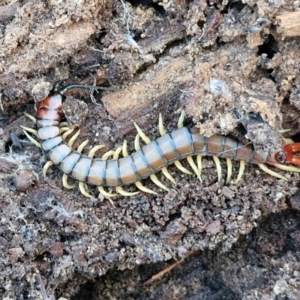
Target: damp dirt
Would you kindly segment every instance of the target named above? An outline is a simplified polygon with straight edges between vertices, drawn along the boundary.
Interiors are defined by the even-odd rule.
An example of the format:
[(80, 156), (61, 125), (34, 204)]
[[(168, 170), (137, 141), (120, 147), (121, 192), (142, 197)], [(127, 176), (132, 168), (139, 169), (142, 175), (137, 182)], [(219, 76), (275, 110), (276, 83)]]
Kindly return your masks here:
[[(175, 130), (182, 109), (186, 112), (185, 126), (196, 126), (203, 135), (229, 134), (245, 143), (252, 143), (257, 151), (279, 151), (287, 138), (299, 139), (300, 77), (298, 2), (248, 1), (111, 1), (34, 1), (0, 1), (0, 210), (0, 299), (7, 299), (216, 299), (299, 299), (299, 174), (272, 169), (287, 177), (288, 181), (280, 180), (265, 173), (255, 165), (247, 164), (243, 179), (237, 184), (233, 183), (239, 169), (239, 161), (233, 161), (233, 180), (226, 185), (226, 160), (221, 159), (222, 181), (218, 183), (215, 163), (211, 157), (203, 157), (202, 183), (196, 176), (182, 173), (172, 164), (168, 169), (177, 184), (170, 183), (161, 173), (156, 176), (169, 188), (168, 192), (159, 188), (150, 179), (142, 180), (145, 186), (155, 191), (157, 195), (143, 193), (130, 197), (119, 196), (111, 201), (100, 196), (96, 188), (88, 186), (88, 190), (94, 197), (88, 200), (79, 191), (77, 182), (68, 179), (75, 189), (63, 189), (61, 172), (53, 166), (43, 177), (42, 169), (47, 160), (45, 154), (27, 139), (19, 125), (34, 128), (34, 123), (23, 114), (35, 115), (34, 104), (47, 96), (56, 82), (65, 79), (60, 85), (77, 84), (96, 85), (112, 89), (95, 91), (75, 89), (69, 91), (64, 109), (68, 123), (77, 125), (81, 131), (74, 148), (87, 139), (86, 153), (95, 145), (105, 145), (95, 156), (100, 157), (106, 152), (121, 146), (126, 138), (129, 151), (134, 151), (135, 128), (133, 122), (137, 123), (152, 140), (158, 137), (158, 117), (161, 112), (167, 131)], [(123, 188), (134, 193), (135, 185)], [(283, 136), (281, 129), (290, 129)], [(186, 168), (190, 168), (186, 161), (181, 161)]]

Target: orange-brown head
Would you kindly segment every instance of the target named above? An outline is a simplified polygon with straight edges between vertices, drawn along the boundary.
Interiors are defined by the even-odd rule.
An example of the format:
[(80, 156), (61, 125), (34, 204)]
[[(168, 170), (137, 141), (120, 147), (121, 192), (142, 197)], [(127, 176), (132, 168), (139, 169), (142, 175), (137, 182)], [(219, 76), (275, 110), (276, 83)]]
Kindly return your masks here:
[(62, 107), (63, 97), (62, 95), (58, 93), (54, 93), (36, 104), (37, 112), (37, 119), (46, 119), (50, 120), (61, 121), (61, 120), (63, 116)]
[(276, 161), (281, 164), (286, 164), (284, 163), (293, 164), (299, 166), (300, 166), (300, 157), (297, 155), (293, 155), (296, 153), (300, 151), (300, 143), (291, 143), (293, 144), (288, 144), (283, 147), (283, 151), (278, 152), (275, 156)]

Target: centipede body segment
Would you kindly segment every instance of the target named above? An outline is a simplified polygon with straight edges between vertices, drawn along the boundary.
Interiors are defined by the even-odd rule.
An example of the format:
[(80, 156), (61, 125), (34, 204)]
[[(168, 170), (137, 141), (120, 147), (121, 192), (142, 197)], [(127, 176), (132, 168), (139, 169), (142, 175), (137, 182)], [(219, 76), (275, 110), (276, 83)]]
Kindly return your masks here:
[[(158, 178), (155, 174), (161, 171), (166, 178), (175, 183), (174, 179), (168, 171), (167, 166), (173, 164), (184, 173), (190, 174), (195, 173), (201, 181), (202, 156), (212, 156), (217, 168), (218, 177), (219, 181), (222, 176), (219, 158), (225, 158), (227, 163), (227, 177), (226, 182), (230, 182), (232, 173), (232, 159), (241, 161), (237, 182), (243, 175), (245, 163), (257, 164), (264, 172), (281, 179), (287, 179), (280, 174), (267, 168), (266, 164), (272, 165), (282, 170), (300, 172), (300, 168), (284, 165), (291, 162), (300, 165), (299, 161), (293, 153), (300, 150), (299, 144), (286, 145), (283, 151), (275, 153), (264, 151), (259, 152), (255, 151), (252, 144), (245, 145), (231, 136), (217, 135), (206, 137), (200, 134), (197, 128), (191, 128), (183, 127), (183, 113), (178, 123), (179, 128), (169, 133), (164, 128), (161, 115), (159, 119), (159, 131), (161, 136), (152, 142), (135, 123), (138, 132), (135, 142), (135, 152), (128, 154), (126, 140), (121, 147), (114, 151), (110, 151), (104, 155), (102, 159), (93, 157), (96, 151), (105, 146), (101, 145), (96, 146), (86, 155), (81, 153), (87, 141), (81, 144), (76, 150), (71, 148), (78, 135), (79, 131), (66, 143), (65, 139), (75, 130), (69, 128), (63, 120), (62, 104), (64, 99), (63, 93), (54, 92), (42, 101), (37, 103), (37, 112), (36, 119), (31, 116), (28, 116), (36, 122), (37, 130), (23, 127), (24, 132), (33, 143), (41, 148), (47, 153), (49, 161), (44, 168), (44, 175), (50, 166), (54, 164), (60, 168), (63, 173), (63, 185), (67, 188), (73, 188), (67, 181), (69, 176), (78, 181), (81, 193), (88, 197), (93, 197), (87, 191), (86, 184), (95, 185), (105, 197), (112, 197), (120, 194), (126, 196), (134, 195), (139, 192), (128, 192), (121, 187), (135, 183), (138, 189), (146, 193), (157, 194), (143, 185), (140, 181), (149, 178), (157, 185), (164, 190), (169, 190)], [(192, 172), (183, 167), (180, 161), (186, 158), (192, 169)], [(117, 193), (106, 192), (103, 187), (114, 187)], [(27, 132), (35, 134), (39, 141), (32, 138)], [(141, 139), (147, 144), (141, 147), (139, 139)], [(193, 158), (196, 157), (196, 164)]]

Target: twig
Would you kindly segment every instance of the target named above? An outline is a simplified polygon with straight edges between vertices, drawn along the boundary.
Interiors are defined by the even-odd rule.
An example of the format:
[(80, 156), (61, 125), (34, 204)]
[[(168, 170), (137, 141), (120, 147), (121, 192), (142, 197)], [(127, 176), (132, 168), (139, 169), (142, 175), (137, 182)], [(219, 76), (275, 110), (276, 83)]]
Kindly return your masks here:
[(45, 286), (42, 280), (39, 270), (36, 267), (36, 277), (38, 282), (40, 286), (40, 290), (43, 298), (43, 300), (51, 300), (50, 296), (49, 298), (46, 291)]
[(182, 263), (185, 258), (183, 258), (179, 260), (167, 267), (161, 271), (154, 275), (143, 284), (147, 285), (150, 284), (156, 280), (158, 280), (167, 273), (169, 272), (176, 267)]

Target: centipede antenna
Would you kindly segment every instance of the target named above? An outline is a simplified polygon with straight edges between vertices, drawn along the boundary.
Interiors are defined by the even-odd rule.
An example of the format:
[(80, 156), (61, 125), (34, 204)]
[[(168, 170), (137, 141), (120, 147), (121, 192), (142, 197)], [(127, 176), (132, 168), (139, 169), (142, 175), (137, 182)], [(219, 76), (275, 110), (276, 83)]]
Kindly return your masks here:
[(150, 189), (142, 185), (143, 184), (139, 181), (138, 181), (136, 182), (135, 183), (136, 187), (142, 191), (146, 193), (157, 195), (158, 194), (154, 191), (153, 191)]
[(44, 177), (46, 177), (46, 174), (48, 170), (53, 164), (53, 162), (51, 161), (47, 161), (43, 168), (42, 172)]
[(84, 71), (89, 70), (93, 68), (95, 68), (99, 66), (102, 66), (98, 63), (84, 67), (82, 67), (75, 71), (71, 73), (70, 74), (68, 78), (58, 81), (61, 82), (68, 80), (71, 76), (75, 76), (83, 72)]
[(72, 147), (75, 141), (78, 137), (80, 133), (80, 128), (70, 139), (68, 142), (68, 144), (71, 148)]
[(22, 131), (26, 130), (26, 131), (31, 133), (35, 135), (37, 138), (38, 136), (37, 130), (36, 130), (32, 128), (27, 127), (20, 125), (20, 127), (24, 130)]
[(106, 192), (102, 186), (98, 186), (98, 190), (104, 197), (109, 199), (110, 197), (114, 197), (118, 196), (118, 194), (114, 194), (112, 193)]
[(231, 179), (232, 173), (232, 161), (231, 159), (227, 157), (226, 159), (227, 167), (227, 173), (226, 184), (229, 184)]
[(57, 92), (59, 89), (59, 88), (64, 81), (68, 80), (71, 76), (75, 76), (81, 73), (86, 70), (87, 70), (100, 66), (100, 64), (98, 63), (96, 64), (84, 67), (79, 68), (77, 71), (70, 73), (70, 76), (69, 74), (68, 78), (63, 79), (56, 82), (55, 82), (53, 86), (54, 86), (53, 90)]
[(191, 167), (194, 171), (200, 181), (201, 183), (202, 181), (202, 180), (201, 176), (199, 172), (199, 170), (196, 165), (192, 157), (190, 156), (186, 158), (188, 159), (187, 160)]
[(286, 171), (292, 172), (296, 172), (300, 173), (300, 168), (298, 168), (294, 166), (289, 165), (289, 166), (276, 163), (273, 163), (272, 165), (279, 169)]
[(219, 159), (216, 155), (214, 155), (212, 156), (216, 166), (218, 179), (218, 182), (220, 182), (222, 178), (222, 172), (221, 163)]
[(101, 65), (98, 63), (95, 64), (91, 65), (79, 68), (79, 69), (71, 73), (69, 77), (78, 75), (79, 74), (83, 72), (84, 71), (89, 70), (93, 68), (95, 68)]
[(87, 139), (84, 141), (78, 146), (77, 151), (78, 153), (82, 153), (82, 152), (84, 148), (89, 142), (89, 140)]
[(117, 188), (116, 186), (116, 192), (122, 195), (123, 196), (133, 196), (139, 194), (139, 192), (129, 192), (125, 191), (122, 187), (118, 186)]
[(62, 179), (62, 183), (64, 187), (68, 189), (72, 189), (76, 187), (73, 185), (69, 185), (68, 180), (68, 176), (67, 174), (63, 174)]
[(189, 171), (189, 170), (182, 166), (181, 162), (179, 161), (175, 161), (174, 163), (177, 168), (182, 172), (189, 175), (192, 175), (193, 173)]
[(105, 145), (98, 145), (94, 147), (89, 151), (88, 156), (88, 157), (93, 158), (96, 152), (101, 149), (105, 147)]
[[(240, 166), (238, 175), (236, 181), (233, 183), (237, 184), (241, 179), (244, 173), (245, 167), (245, 161), (241, 160), (240, 162)], [(268, 168), (263, 165), (265, 168), (269, 170)], [(271, 169), (270, 171), (272, 172)]]
[(169, 191), (169, 189), (162, 183), (161, 183), (155, 174), (151, 174), (153, 175), (150, 175), (150, 179), (153, 180), (151, 181), (161, 188), (167, 191)]
[(87, 192), (86, 188), (86, 184), (83, 182), (79, 182), (78, 187), (79, 185), (79, 189), (82, 194), (88, 198), (95, 198)]
[(35, 118), (31, 115), (26, 112), (24, 112), (24, 115), (35, 123), (37, 122), (37, 119)]
[(262, 171), (263, 170), (266, 173), (277, 178), (287, 181), (288, 179), (280, 174), (274, 171), (273, 171), (266, 167), (266, 165), (262, 164), (258, 164), (258, 165)]
[(179, 118), (177, 127), (180, 128), (184, 127), (184, 123), (183, 125), (185, 117), (185, 112), (183, 109)]
[(26, 131), (24, 128), (23, 131), (27, 138), (35, 145), (39, 148), (41, 148), (41, 144), (30, 136)]
[(200, 177), (202, 173), (202, 155), (197, 155), (197, 166), (199, 171)]
[(138, 125), (134, 122), (134, 126), (135, 126), (137, 131), (139, 135), (146, 144), (149, 144), (151, 142), (150, 138), (145, 135), (145, 134)]
[[(61, 95), (63, 95), (69, 90), (76, 88), (81, 88), (94, 90), (98, 91), (99, 90), (104, 90), (113, 91), (117, 90), (116, 88), (108, 87), (104, 87), (92, 85), (88, 85), (82, 84), (84, 85), (78, 84), (71, 84), (58, 91)], [(56, 91), (55, 88), (54, 91)]]
[(134, 143), (134, 147), (136, 151), (140, 150), (141, 146), (140, 148), (140, 143), (139, 138), (140, 140), (140, 136), (138, 133), (135, 137)]
[(164, 126), (163, 123), (163, 118), (161, 113), (159, 113), (159, 119), (158, 126), (159, 132), (161, 136), (165, 135), (167, 132), (167, 131)]
[(103, 153), (102, 160), (108, 160), (110, 156), (112, 156), (113, 155), (115, 151), (113, 150), (111, 150), (109, 151), (104, 154)]
[(176, 182), (174, 178), (172, 177), (167, 168), (168, 167), (163, 167), (162, 170), (161, 170), (164, 176), (173, 183), (176, 184)]

